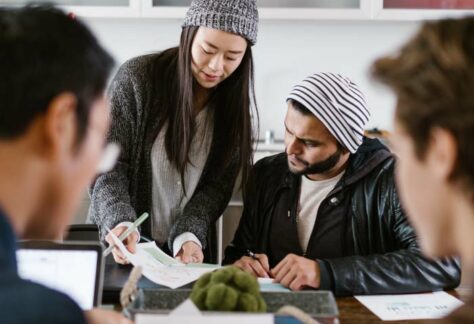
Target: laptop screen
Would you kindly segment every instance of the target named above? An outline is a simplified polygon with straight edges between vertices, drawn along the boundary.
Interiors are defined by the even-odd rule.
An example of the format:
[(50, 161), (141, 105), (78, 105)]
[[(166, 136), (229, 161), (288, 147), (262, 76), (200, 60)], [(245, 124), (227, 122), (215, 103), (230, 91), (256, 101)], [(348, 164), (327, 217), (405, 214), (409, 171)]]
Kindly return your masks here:
[(26, 244), (23, 244), (17, 252), (18, 268), (19, 274), (22, 278), (36, 282), (55, 290), (62, 292), (69, 296), (84, 310), (88, 310), (98, 305), (101, 288), (101, 251), (97, 244), (87, 245), (81, 242), (77, 244), (63, 243), (36, 244), (31, 241)]

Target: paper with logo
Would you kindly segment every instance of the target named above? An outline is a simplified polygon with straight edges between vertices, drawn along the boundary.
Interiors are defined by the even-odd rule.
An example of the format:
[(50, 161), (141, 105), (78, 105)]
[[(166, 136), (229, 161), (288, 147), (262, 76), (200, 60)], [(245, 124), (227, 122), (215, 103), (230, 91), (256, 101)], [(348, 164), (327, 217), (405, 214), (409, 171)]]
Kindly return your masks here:
[(150, 280), (158, 284), (174, 289), (183, 286), (196, 280), (203, 274), (219, 268), (219, 265), (201, 264), (184, 264), (169, 256), (156, 246), (155, 242), (142, 243), (137, 245), (136, 253), (131, 254), (113, 232), (109, 232), (115, 244), (125, 256), (133, 265), (142, 267), (142, 274)]
[(433, 319), (441, 318), (447, 315), (457, 308), (464, 304), (461, 301), (443, 291), (433, 293), (419, 294), (387, 295), (369, 296), (356, 296), (354, 297), (381, 319), (386, 321), (397, 320)]

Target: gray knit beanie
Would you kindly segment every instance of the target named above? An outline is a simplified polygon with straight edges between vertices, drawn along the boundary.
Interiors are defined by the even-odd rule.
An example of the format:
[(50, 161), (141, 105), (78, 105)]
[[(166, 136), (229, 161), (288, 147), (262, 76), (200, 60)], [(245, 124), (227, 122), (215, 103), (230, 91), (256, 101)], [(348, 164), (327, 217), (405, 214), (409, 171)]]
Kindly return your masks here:
[(220, 30), (240, 35), (247, 39), (252, 45), (256, 44), (258, 27), (258, 12), (256, 4), (256, 0), (193, 0), (189, 9), (186, 14), (182, 27), (193, 26), (201, 26)]

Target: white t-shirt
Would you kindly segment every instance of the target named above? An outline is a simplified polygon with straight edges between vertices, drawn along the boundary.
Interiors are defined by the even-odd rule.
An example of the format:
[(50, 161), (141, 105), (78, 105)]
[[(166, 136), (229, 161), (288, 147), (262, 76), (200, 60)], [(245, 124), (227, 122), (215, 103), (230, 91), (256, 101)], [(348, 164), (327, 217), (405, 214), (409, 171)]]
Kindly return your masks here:
[(314, 226), (320, 204), (334, 188), (338, 182), (343, 177), (344, 172), (342, 172), (334, 177), (326, 180), (314, 181), (309, 179), (305, 176), (302, 177), (301, 188), (298, 206), (297, 217), (297, 225), (299, 241), (303, 251), (306, 251)]

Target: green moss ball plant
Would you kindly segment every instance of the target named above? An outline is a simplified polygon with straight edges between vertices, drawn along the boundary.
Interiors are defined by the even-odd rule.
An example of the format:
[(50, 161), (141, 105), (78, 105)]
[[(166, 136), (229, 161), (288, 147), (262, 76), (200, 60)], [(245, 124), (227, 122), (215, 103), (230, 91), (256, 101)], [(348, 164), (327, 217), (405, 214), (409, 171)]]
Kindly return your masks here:
[(205, 274), (198, 279), (194, 285), (190, 297), (193, 302), (200, 310), (217, 311), (266, 312), (266, 304), (259, 291), (259, 285), (255, 277), (233, 266), (227, 266), (213, 272)]

